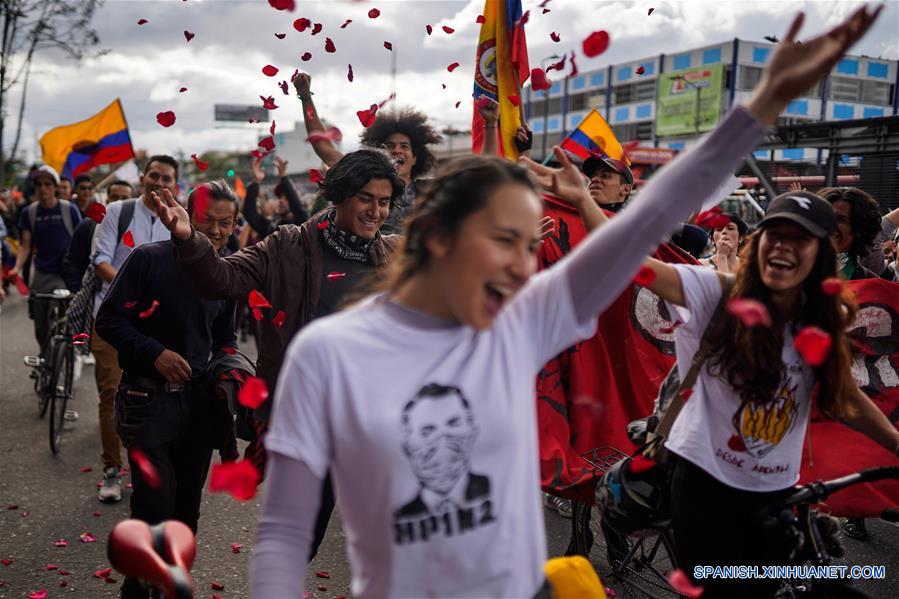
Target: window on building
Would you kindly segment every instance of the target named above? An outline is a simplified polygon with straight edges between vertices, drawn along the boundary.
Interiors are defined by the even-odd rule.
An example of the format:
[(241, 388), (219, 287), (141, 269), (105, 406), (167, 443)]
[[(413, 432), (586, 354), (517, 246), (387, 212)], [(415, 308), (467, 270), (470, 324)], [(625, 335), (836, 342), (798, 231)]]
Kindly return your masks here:
[(605, 81), (604, 74), (603, 72), (597, 72), (590, 75), (590, 86), (603, 86)]
[(630, 119), (630, 111), (628, 105), (623, 107), (619, 107), (615, 109), (615, 121), (624, 121)]
[(623, 84), (623, 85), (614, 86), (612, 99), (615, 104), (623, 104), (633, 102), (635, 99), (635, 84)]
[(621, 142), (639, 140), (644, 141), (652, 138), (653, 126), (653, 121), (645, 121), (643, 122), (620, 124), (612, 126), (613, 131), (617, 139)]
[(617, 77), (619, 81), (626, 81), (632, 79), (632, 68), (629, 66), (625, 67), (622, 67), (617, 70)]
[(888, 77), (888, 64), (882, 63), (869, 62), (867, 66), (867, 74), (869, 77), (886, 78)]
[(763, 71), (761, 67), (741, 66), (738, 81), (738, 89), (745, 90), (751, 90), (756, 88), (761, 78)]
[(581, 90), (585, 88), (586, 84), (586, 80), (585, 76), (580, 76), (572, 79), (570, 83), (570, 90)]
[(636, 86), (634, 92), (634, 101), (639, 101), (654, 100), (656, 96), (656, 80), (649, 80), (647, 81), (641, 81), (635, 84)]
[(569, 95), (569, 103), (568, 107), (569, 111), (577, 111), (581, 110), (586, 109), (588, 105), (587, 103), (588, 97), (588, 93), (578, 93), (580, 94)]
[(702, 58), (702, 64), (704, 65), (717, 63), (721, 62), (721, 47), (717, 48), (714, 48), (703, 51)]
[(842, 104), (833, 104), (833, 118), (838, 119), (850, 119), (854, 118), (854, 108), (852, 105)]
[(765, 63), (767, 59), (770, 52), (770, 48), (766, 47), (754, 47), (752, 54), (752, 61), (756, 63)]
[(884, 116), (885, 112), (883, 108), (875, 107), (864, 107), (863, 114), (863, 118), (871, 118), (880, 117)]
[(606, 97), (605, 90), (595, 90), (588, 96), (587, 103), (587, 108), (595, 108), (600, 109), (605, 107)]
[(557, 98), (551, 98), (549, 102), (549, 113), (552, 114), (560, 113), (562, 111), (563, 97), (559, 97)]
[(838, 62), (836, 68), (836, 72), (846, 74), (857, 75), (859, 63), (857, 59), (844, 58)]
[(890, 83), (868, 80), (863, 80), (861, 87), (860, 101), (866, 104), (889, 105), (892, 103), (893, 87)]
[(653, 121), (645, 121), (636, 123), (636, 134), (635, 139), (640, 140), (648, 140), (652, 138), (653, 132)]
[(649, 104), (645, 104), (636, 106), (636, 118), (640, 119), (645, 118), (650, 118), (652, 111), (652, 106)]
[(829, 98), (833, 100), (853, 102), (858, 102), (860, 97), (861, 86), (862, 81), (859, 79), (834, 76), (830, 78), (830, 87)]
[(673, 57), (673, 70), (679, 70), (689, 68), (691, 65), (691, 54), (689, 53), (680, 55)]

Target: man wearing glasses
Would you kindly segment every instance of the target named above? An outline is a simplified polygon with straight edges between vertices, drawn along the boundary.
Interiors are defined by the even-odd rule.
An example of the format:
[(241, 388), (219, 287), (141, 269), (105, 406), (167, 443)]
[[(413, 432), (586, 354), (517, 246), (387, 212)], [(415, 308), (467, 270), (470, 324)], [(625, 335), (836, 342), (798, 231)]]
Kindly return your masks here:
[(75, 177), (75, 195), (74, 200), (83, 217), (89, 205), (93, 202), (94, 184), (89, 175), (83, 174)]
[[(164, 188), (177, 198), (178, 162), (168, 155), (155, 155), (150, 158), (141, 177), (143, 195), (139, 198), (114, 202), (107, 206), (106, 215), (98, 229), (96, 249), (92, 260), (97, 276), (103, 283), (95, 298), (94, 311), (95, 316), (116, 274), (134, 248), (148, 243), (170, 239), (170, 233), (157, 216), (151, 193), (162, 195)], [(109, 503), (120, 501), (122, 497), (122, 482), (119, 473), (122, 463), (121, 451), (122, 445), (115, 427), (114, 400), (121, 376), (116, 353), (94, 330), (92, 338), (92, 347), (96, 362), (96, 374), (99, 396), (99, 415), (104, 472), (103, 483), (98, 492), (98, 500)], [(120, 227), (124, 234), (119, 234)]]

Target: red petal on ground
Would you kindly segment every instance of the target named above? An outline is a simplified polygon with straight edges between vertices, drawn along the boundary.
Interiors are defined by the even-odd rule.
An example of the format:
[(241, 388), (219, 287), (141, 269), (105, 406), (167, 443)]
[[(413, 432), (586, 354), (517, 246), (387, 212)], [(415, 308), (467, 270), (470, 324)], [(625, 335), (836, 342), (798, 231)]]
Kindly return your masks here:
[(324, 182), (324, 177), (321, 172), (317, 169), (309, 169), (309, 176), (310, 182), (318, 184)]
[(306, 52), (301, 56), (301, 60), (304, 61), (308, 61), (312, 58), (312, 54), (310, 52)]
[(238, 394), (238, 402), (248, 408), (255, 409), (262, 405), (269, 395), (267, 386), (264, 380), (254, 376), (249, 376), (242, 386)]
[(645, 67), (641, 66), (639, 66), (638, 68), (637, 66), (636, 73), (639, 75), (641, 75), (645, 73)]
[(794, 340), (795, 347), (807, 364), (814, 367), (822, 364), (826, 359), (830, 352), (832, 344), (831, 336), (826, 332), (817, 327), (810, 326), (804, 328), (799, 331)]
[(2, 559), (1, 561), (0, 559), (0, 564), (6, 565), (7, 566), (12, 564), (13, 563), (12, 560), (8, 559)]
[(154, 299), (149, 307), (145, 310), (139, 313), (139, 318), (143, 319), (148, 318), (153, 314), (160, 304), (158, 300)]
[(447, 26), (442, 26), (442, 29), (445, 33), (450, 34), (454, 33), (455, 29), (452, 28)]
[(49, 596), (47, 590), (42, 589), (42, 590), (30, 592), (27, 599), (45, 599)]
[(531, 72), (531, 81), (532, 89), (539, 91), (550, 89), (552, 84), (546, 76), (546, 73), (541, 68), (534, 68)]
[(159, 124), (164, 127), (170, 127), (175, 123), (176, 119), (174, 112), (170, 111), (159, 112), (156, 116), (156, 119)]
[(154, 490), (159, 490), (161, 483), (161, 479), (157, 469), (146, 454), (139, 448), (134, 448), (129, 451), (130, 458), (134, 461), (137, 468), (140, 472), (141, 476), (149, 487)]
[(307, 18), (302, 17), (297, 19), (293, 22), (293, 28), (299, 32), (302, 32), (311, 25), (311, 21)]
[(368, 16), (370, 19), (374, 19), (380, 16), (380, 12), (377, 8), (373, 8), (368, 11)]
[(517, 95), (510, 95), (506, 97), (509, 101), (511, 103), (516, 107), (520, 106), (520, 97)]
[(326, 277), (327, 280), (334, 280), (339, 279), (347, 275), (346, 274), (345, 272), (339, 272), (335, 271), (328, 274)]
[(93, 514), (94, 517), (100, 517), (102, 516), (102, 512), (98, 511), (95, 511)]
[(322, 24), (320, 23), (314, 23), (312, 27), (311, 34), (313, 36), (318, 34), (322, 29)]
[(842, 281), (838, 278), (834, 277), (830, 277), (821, 282), (821, 287), (823, 292), (828, 295), (838, 295), (842, 292), (843, 285)]
[(352, 82), (354, 78), (353, 68), (351, 64), (348, 65), (348, 70), (347, 77), (350, 83), (351, 82)]
[(448, 72), (452, 72), (461, 65), (457, 62), (454, 62), (446, 67)]
[(93, 576), (100, 579), (104, 579), (110, 576), (112, 572), (112, 568), (108, 567), (95, 571), (93, 574)]
[(72, 573), (70, 571), (63, 569), (61, 569), (57, 572), (62, 576), (68, 576)]
[(230, 547), (233, 554), (241, 553), (240, 552), (243, 546), (241, 543), (232, 543)]
[(384, 43), (384, 47), (389, 50), (392, 51), (392, 43), (388, 41), (385, 41)]
[(726, 306), (727, 311), (739, 319), (745, 327), (751, 327), (759, 326), (770, 327), (772, 323), (771, 317), (765, 305), (757, 300), (752, 299), (735, 297), (728, 300)]
[(210, 477), (209, 490), (213, 492), (226, 492), (237, 500), (246, 501), (255, 496), (257, 487), (260, 481), (260, 475), (254, 466), (246, 460), (238, 462), (230, 462), (213, 465)]
[(195, 36), (195, 34), (189, 31), (185, 30), (183, 33), (185, 38), (187, 42), (190, 42)]
[(254, 308), (268, 308), (272, 307), (269, 301), (259, 291), (254, 289), (249, 292), (248, 297), (248, 301), (249, 307)]
[(687, 575), (680, 569), (676, 569), (671, 572), (668, 577), (668, 581), (672, 588), (680, 594), (690, 599), (695, 599), (701, 596), (704, 591), (702, 587), (693, 584)]
[(190, 155), (193, 159), (196, 166), (199, 170), (204, 171), (208, 169), (209, 164), (201, 160), (196, 153)]
[(638, 285), (646, 287), (653, 283), (656, 278), (656, 274), (649, 266), (642, 265), (634, 279), (634, 282)]
[(96, 542), (96, 538), (93, 534), (88, 532), (85, 532), (78, 536), (82, 543), (91, 543)]
[(315, 573), (315, 577), (326, 579), (330, 579), (331, 577), (328, 571), (320, 571)]
[(268, 77), (272, 77), (276, 76), (279, 70), (276, 66), (270, 65), (265, 65), (262, 69), (262, 73)]
[(263, 103), (263, 108), (269, 110), (273, 110), (279, 107), (276, 105), (272, 96), (267, 97), (259, 96)]
[(138, 26), (143, 25), (149, 22), (147, 19), (144, 19), (142, 18), (137, 21)]
[(331, 38), (326, 38), (325, 47), (325, 51), (329, 53), (332, 53), (336, 52), (336, 48)]
[(478, 15), (476, 19), (476, 23), (478, 24), (482, 24), (486, 23), (486, 18), (482, 15)]
[(51, 571), (56, 570), (60, 567), (58, 565), (54, 564), (47, 564), (46, 566), (46, 570)]
[(560, 35), (556, 32), (551, 32), (550, 36), (552, 40), (553, 41), (557, 43), (560, 42)]
[(582, 45), (583, 51), (586, 56), (591, 58), (599, 55), (607, 50), (610, 42), (609, 34), (603, 30), (592, 32), (587, 38), (583, 40)]
[(375, 121), (378, 108), (377, 104), (372, 104), (369, 109), (365, 110), (361, 110), (356, 112), (358, 118), (363, 127), (367, 128), (372, 126)]
[(85, 216), (98, 223), (101, 223), (105, 217), (106, 209), (103, 205), (97, 202), (92, 202), (88, 207), (85, 212)]
[(317, 588), (318, 590), (323, 592), (327, 590), (327, 587), (323, 585), (318, 585)]
[(727, 444), (729, 448), (733, 451), (738, 452), (745, 452), (746, 450), (745, 444), (741, 436), (737, 434), (733, 434), (729, 439)]
[(135, 247), (135, 241), (134, 243), (133, 233), (129, 230), (125, 232), (122, 238), (122, 243), (126, 246), (131, 248)]
[(225, 586), (221, 583), (214, 580), (211, 584), (211, 589), (214, 590), (220, 590), (218, 591), (224, 590)]
[(649, 470), (656, 465), (655, 461), (643, 455), (635, 455), (628, 463), (628, 468), (631, 473), (641, 473)]
[(86, 466), (84, 467), (82, 467), (78, 470), (82, 473), (92, 472), (92, 467)]
[(276, 10), (283, 11), (293, 11), (295, 8), (295, 0), (268, 0), (271, 7), (275, 8)]
[(428, 35), (431, 35), (433, 30), (432, 26), (429, 24), (427, 25), (426, 26), (426, 31)]
[[(59, 547), (67, 547), (68, 545), (68, 541), (64, 539), (58, 539), (58, 540), (54, 542), (54, 546)], [(62, 574), (62, 571), (60, 571), (60, 574)]]
[(351, 22), (352, 24), (352, 19), (347, 19), (340, 27), (341, 29), (345, 29)]

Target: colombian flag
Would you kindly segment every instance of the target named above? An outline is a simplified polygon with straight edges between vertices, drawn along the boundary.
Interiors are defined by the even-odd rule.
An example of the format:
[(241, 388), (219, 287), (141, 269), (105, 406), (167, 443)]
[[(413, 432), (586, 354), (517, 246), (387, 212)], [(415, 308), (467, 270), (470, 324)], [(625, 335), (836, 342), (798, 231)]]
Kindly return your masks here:
[(581, 122), (576, 129), (561, 143), (561, 147), (584, 160), (591, 156), (607, 157), (624, 163), (629, 166), (630, 162), (624, 150), (608, 124), (595, 108)]
[(80, 122), (51, 129), (40, 140), (44, 162), (55, 169), (62, 175), (73, 179), (99, 165), (126, 161), (135, 156), (121, 102), (117, 99), (98, 113)]
[[(483, 14), (485, 21), (481, 27), (476, 57), (474, 91), (475, 100), (485, 95), (500, 104), (500, 151), (504, 156), (513, 160), (517, 159), (518, 152), (513, 140), (518, 129), (521, 125), (521, 116), (519, 108), (509, 100), (509, 96), (521, 96), (521, 86), (530, 75), (525, 35), (522, 25), (515, 26), (522, 16), (521, 0), (485, 0)], [(484, 123), (475, 104), (472, 123), (472, 152), (480, 153), (484, 140)]]

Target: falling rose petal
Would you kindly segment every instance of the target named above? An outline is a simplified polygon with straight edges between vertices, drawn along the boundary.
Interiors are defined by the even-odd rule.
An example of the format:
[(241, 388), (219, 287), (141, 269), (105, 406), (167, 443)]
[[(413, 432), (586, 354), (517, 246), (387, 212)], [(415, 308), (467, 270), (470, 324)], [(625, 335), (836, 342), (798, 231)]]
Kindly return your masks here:
[(542, 10), (542, 14), (546, 14), (552, 11), (549, 10), (551, 9), (544, 8)]
[(122, 243), (126, 246), (131, 248), (135, 247), (135, 241), (134, 243), (133, 233), (129, 230), (125, 232), (122, 238)]
[(727, 444), (729, 449), (735, 452), (745, 452), (746, 450), (745, 444), (741, 436), (737, 434), (733, 434), (729, 439)]
[(309, 61), (312, 57), (312, 55), (310, 52), (306, 52), (301, 56), (301, 60), (305, 62), (305, 61)]
[(461, 104), (461, 100), (455, 103), (455, 108), (458, 109)]
[(226, 492), (236, 499), (242, 501), (248, 500), (255, 496), (257, 487), (260, 481), (260, 475), (252, 463), (246, 460), (238, 462), (230, 462), (212, 465), (209, 487), (210, 492)]
[(347, 77), (349, 82), (353, 82), (354, 77), (353, 68), (351, 64), (348, 65), (348, 70)]
[(268, 0), (270, 6), (280, 11), (293, 11), (295, 8), (295, 0)]
[(650, 470), (656, 465), (655, 461), (643, 455), (636, 455), (629, 461), (628, 466), (629, 471), (636, 474)]
[(262, 320), (263, 316), (262, 312), (259, 308), (255, 308), (251, 310), (254, 317), (254, 319), (258, 321)]
[(94, 517), (100, 517), (103, 515), (102, 512), (98, 511), (95, 511), (93, 514)]
[(524, 12), (520, 18), (513, 24), (513, 28), (520, 28), (525, 26), (529, 21), (529, 16), (530, 10)]
[(316, 184), (324, 182), (324, 177), (321, 172), (317, 169), (313, 168), (309, 170), (309, 176), (310, 182)]
[(81, 467), (79, 471), (82, 473), (92, 472), (92, 467), (86, 466), (85, 467)]
[(835, 296), (840, 294), (842, 290), (843, 286), (842, 281), (838, 278), (834, 277), (830, 277), (821, 282), (821, 286), (822, 290), (825, 294)]
[(326, 221), (322, 221), (317, 224), (316, 227), (319, 230), (323, 230), (328, 228), (328, 222)]
[(241, 543), (232, 543), (230, 547), (231, 547), (231, 549), (232, 553), (236, 554), (240, 553), (243, 546)]
[(732, 298), (727, 301), (726, 308), (728, 312), (738, 318), (744, 326), (749, 327), (761, 326), (770, 327), (772, 323), (771, 317), (765, 305), (756, 300), (745, 298)]
[(221, 351), (229, 355), (236, 355), (237, 351), (238, 350), (234, 347), (230, 346), (226, 346), (221, 348)]
[(95, 578), (104, 579), (110, 576), (112, 572), (112, 567), (108, 567), (96, 571), (92, 574)]
[(136, 301), (127, 301), (125, 302), (124, 303), (124, 308), (127, 309), (133, 309), (139, 303)]
[(157, 113), (156, 117), (157, 123), (166, 128), (171, 126), (175, 123), (176, 119), (174, 112), (170, 111), (165, 111)]
[(311, 21), (307, 18), (302, 17), (297, 19), (293, 23), (293, 28), (299, 32), (303, 32), (311, 25)]
[(486, 23), (486, 18), (482, 15), (478, 15), (476, 19), (476, 23), (478, 24), (482, 24)]
[(85, 216), (98, 223), (101, 223), (105, 217), (106, 210), (105, 206), (97, 202), (92, 202), (88, 207), (85, 212)]
[(429, 24), (427, 25), (426, 26), (426, 31), (428, 35), (431, 35), (433, 30), (432, 26)]
[(339, 272), (335, 271), (328, 274), (326, 277), (327, 280), (334, 280), (339, 279), (346, 276), (346, 272)]
[(268, 136), (258, 141), (258, 146), (263, 148), (265, 151), (270, 152), (275, 149), (275, 145), (274, 141), (273, 136)]
[(516, 107), (520, 106), (520, 97), (517, 95), (511, 95), (507, 96), (507, 98), (511, 104)]
[(145, 310), (139, 313), (139, 318), (143, 319), (148, 318), (153, 314), (160, 304), (158, 300), (154, 299), (149, 307)]
[(189, 90), (188, 89), (187, 87), (182, 87), (179, 89), (179, 93), (183, 93)]
[(331, 38), (327, 37), (326, 36), (325, 47), (325, 51), (329, 53), (333, 53), (336, 52), (336, 48)]
[(319, 578), (326, 579), (330, 579), (331, 577), (330, 573), (327, 571), (317, 571), (319, 572), (315, 572), (315, 576)]
[(91, 543), (96, 542), (96, 537), (92, 533), (86, 532), (79, 535), (79, 539), (80, 539), (82, 543)]
[(27, 599), (46, 599), (48, 596), (48, 591), (43, 589), (42, 590), (30, 592)]
[(378, 107), (376, 104), (372, 104), (367, 110), (361, 110), (356, 112), (358, 118), (363, 127), (368, 128), (374, 124)]
[(704, 591), (702, 587), (694, 585), (687, 575), (680, 569), (675, 569), (668, 576), (668, 582), (675, 591), (682, 595), (691, 599), (695, 599), (701, 596)]
[(652, 14), (654, 10), (654, 8), (649, 8), (648, 11), (648, 16)]
[(58, 540), (54, 542), (54, 546), (59, 547), (67, 547), (68, 545), (68, 541), (64, 539), (58, 539)]
[(273, 110), (278, 108), (274, 101), (274, 98), (271, 96), (267, 97), (259, 96), (263, 103), (263, 108), (269, 110)]
[(610, 40), (609, 35), (605, 30), (592, 32), (582, 43), (583, 54), (590, 58), (596, 57), (606, 51), (609, 45)]
[(817, 327), (811, 326), (803, 328), (799, 331), (794, 340), (795, 347), (807, 364), (814, 367), (821, 365), (829, 355), (832, 344), (831, 336), (826, 332)]
[(275, 33), (274, 35), (277, 39), (282, 40), (286, 37), (286, 34), (284, 33)]
[(539, 91), (550, 89), (552, 84), (546, 76), (546, 73), (541, 68), (534, 68), (531, 72), (531, 81), (532, 89)]
[(289, 95), (289, 86), (287, 82), (288, 81), (283, 81), (278, 84), (281, 89), (283, 94), (285, 95)]
[(146, 482), (147, 486), (154, 490), (158, 490), (161, 485), (161, 479), (157, 469), (147, 455), (139, 448), (132, 448), (129, 452), (129, 458), (134, 461), (135, 466), (139, 471), (143, 480)]
[(376, 19), (379, 15), (380, 17), (380, 12), (377, 8), (373, 8), (368, 11), (368, 17), (371, 19)]
[(550, 65), (546, 68), (545, 72), (548, 73), (553, 70), (560, 71), (564, 69), (567, 58), (567, 56), (563, 55), (560, 61), (557, 62)]
[(457, 68), (461, 65), (457, 62), (454, 62), (447, 66), (447, 71), (451, 73)]
[(254, 289), (249, 292), (248, 297), (248, 303), (249, 307), (254, 308), (270, 308), (272, 307), (269, 301), (265, 298), (263, 294), (257, 290)]
[(571, 65), (571, 72), (568, 77), (576, 77), (579, 72), (579, 70), (576, 63), (574, 50), (572, 50), (569, 60)]
[(270, 65), (265, 65), (262, 69), (262, 73), (269, 77), (273, 77), (277, 75), (279, 70), (276, 66)]
[(345, 29), (351, 22), (352, 24), (352, 19), (347, 19), (340, 27), (340, 29)]
[(553, 41), (557, 43), (560, 42), (560, 35), (556, 32), (551, 32), (550, 36), (552, 40)]
[(447, 87), (446, 84), (441, 83), (442, 87), (443, 90), (444, 88), (444, 91)]
[(645, 67), (643, 66), (639, 66), (638, 68), (637, 66), (636, 73), (639, 75), (643, 75), (645, 72)]
[(138, 26), (143, 25), (149, 22), (147, 19), (144, 19), (142, 18), (137, 21)]
[(322, 24), (320, 23), (314, 23), (312, 27), (311, 34), (313, 36), (318, 34), (322, 29)]
[(442, 26), (442, 29), (445, 33), (450, 34), (454, 33), (455, 30), (453, 28), (446, 26)]
[(649, 266), (642, 265), (634, 279), (634, 282), (638, 285), (646, 287), (652, 284), (656, 278), (656, 274)]
[(688, 388), (681, 391), (681, 395), (684, 401), (686, 402), (692, 396), (693, 392), (692, 388)]
[(189, 31), (185, 30), (183, 33), (185, 38), (188, 43), (195, 37), (195, 34)]
[(211, 584), (211, 589), (221, 591), (225, 588), (223, 584), (219, 582), (215, 581), (214, 580)]
[(193, 160), (196, 166), (199, 170), (203, 171), (208, 170), (209, 164), (201, 160), (196, 153), (190, 155)]
[(392, 43), (388, 41), (385, 41), (383, 45), (387, 50), (392, 51)]
[(289, 81), (293, 82), (299, 74), (299, 70), (297, 69), (296, 68), (294, 72), (291, 76)]
[(238, 402), (242, 405), (251, 409), (255, 409), (262, 405), (269, 396), (269, 392), (266, 384), (264, 380), (254, 376), (249, 376), (242, 386), (238, 394)]

